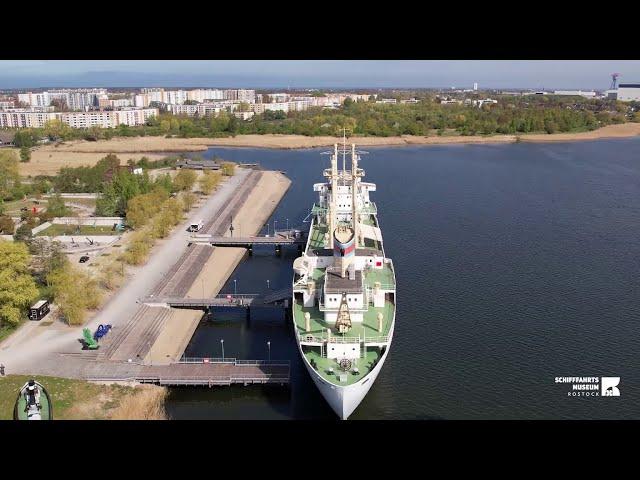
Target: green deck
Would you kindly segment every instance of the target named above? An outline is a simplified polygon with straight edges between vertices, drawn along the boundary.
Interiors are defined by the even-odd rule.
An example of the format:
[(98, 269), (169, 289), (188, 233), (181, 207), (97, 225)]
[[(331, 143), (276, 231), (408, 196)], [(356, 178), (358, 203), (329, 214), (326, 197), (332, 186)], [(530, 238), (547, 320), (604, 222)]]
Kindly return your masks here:
[[(394, 304), (387, 300), (384, 307), (377, 308), (370, 305), (367, 312), (363, 315), (364, 322), (353, 322), (352, 327), (348, 333), (342, 336), (351, 337), (359, 337), (363, 339), (384, 336), (388, 335), (393, 321), (394, 313)], [(326, 340), (327, 334), (326, 329), (331, 327), (332, 337), (340, 337), (341, 335), (335, 330), (334, 325), (328, 325), (324, 320), (324, 312), (320, 311), (318, 306), (310, 307), (305, 307), (299, 302), (295, 302), (293, 310), (294, 319), (297, 329), (297, 333), (301, 334), (308, 333), (316, 337), (321, 337)], [(379, 312), (383, 314), (383, 327), (382, 332), (378, 332), (377, 315)], [(310, 331), (306, 333), (304, 313), (310, 312)]]
[[(316, 365), (316, 371), (326, 380), (335, 385), (349, 385), (357, 382), (363, 378), (372, 368), (374, 363), (381, 355), (380, 349), (369, 347), (366, 353), (366, 358), (354, 359), (354, 366), (358, 368), (359, 372), (355, 375), (353, 371), (349, 372), (342, 372), (334, 359), (330, 359), (320, 356), (319, 348), (311, 348), (304, 353), (309, 363), (313, 359)], [(340, 382), (338, 376), (344, 373), (347, 375), (347, 382)], [(329, 368), (333, 368), (333, 374), (329, 374)]]

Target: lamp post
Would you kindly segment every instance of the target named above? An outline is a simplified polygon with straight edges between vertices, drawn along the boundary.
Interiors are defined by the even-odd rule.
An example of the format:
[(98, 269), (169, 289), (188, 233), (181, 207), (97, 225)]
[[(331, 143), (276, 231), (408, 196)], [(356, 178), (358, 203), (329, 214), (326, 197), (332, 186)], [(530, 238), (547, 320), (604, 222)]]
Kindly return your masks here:
[(222, 356), (222, 361), (224, 361), (224, 341), (225, 340), (221, 339)]
[(270, 346), (270, 341), (267, 341), (268, 351), (268, 360), (271, 361)]
[(270, 280), (267, 279), (267, 288), (270, 289)]
[(286, 230), (289, 230), (288, 218), (286, 218)]
[(238, 280), (234, 279), (234, 296), (237, 296), (237, 281)]
[(274, 237), (276, 234), (276, 230), (277, 220), (274, 220)]

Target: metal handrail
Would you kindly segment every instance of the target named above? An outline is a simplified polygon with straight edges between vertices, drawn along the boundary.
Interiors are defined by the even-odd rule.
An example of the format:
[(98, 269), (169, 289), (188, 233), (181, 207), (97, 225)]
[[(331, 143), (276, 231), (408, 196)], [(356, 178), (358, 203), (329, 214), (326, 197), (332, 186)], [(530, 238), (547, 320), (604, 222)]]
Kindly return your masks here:
[(389, 339), (388, 335), (365, 337), (343, 337), (339, 335), (333, 336), (333, 334), (329, 340), (326, 336), (320, 336), (301, 333), (298, 338), (302, 342), (329, 343), (388, 343)]

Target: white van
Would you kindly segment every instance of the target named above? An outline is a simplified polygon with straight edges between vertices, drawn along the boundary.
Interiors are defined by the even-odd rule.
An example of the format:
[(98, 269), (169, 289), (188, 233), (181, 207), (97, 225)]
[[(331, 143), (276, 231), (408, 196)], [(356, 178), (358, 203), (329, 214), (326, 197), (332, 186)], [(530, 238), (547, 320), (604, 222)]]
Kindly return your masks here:
[(204, 224), (203, 220), (201, 219), (196, 222), (190, 224), (189, 231), (192, 232), (197, 232), (201, 230), (203, 228)]

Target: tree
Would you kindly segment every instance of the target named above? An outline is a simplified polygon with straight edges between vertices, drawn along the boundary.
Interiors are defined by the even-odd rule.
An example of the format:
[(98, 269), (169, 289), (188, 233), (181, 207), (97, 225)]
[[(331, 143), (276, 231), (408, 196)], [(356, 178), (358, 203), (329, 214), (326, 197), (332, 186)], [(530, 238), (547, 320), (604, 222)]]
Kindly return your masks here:
[(207, 195), (211, 193), (215, 188), (219, 182), (221, 176), (219, 172), (204, 171), (199, 181), (200, 188), (203, 194)]
[(197, 198), (195, 194), (189, 191), (182, 193), (181, 198), (182, 202), (184, 211), (187, 212), (191, 209), (197, 200)]
[(28, 240), (33, 237), (32, 230), (33, 226), (28, 223), (24, 223), (18, 227), (14, 234), (14, 240), (17, 242), (23, 242)]
[(47, 281), (50, 286), (53, 297), (61, 312), (69, 325), (81, 325), (84, 321), (87, 309), (94, 309), (98, 307), (100, 302), (100, 294), (97, 281), (92, 278), (88, 275), (72, 266), (69, 261), (65, 259), (64, 263), (60, 266), (52, 271), (47, 276)]
[(29, 148), (24, 146), (20, 148), (20, 161), (25, 163), (30, 161), (31, 157), (31, 153)]
[(0, 198), (5, 199), (9, 199), (13, 197), (14, 189), (20, 182), (19, 178), (18, 161), (15, 151), (9, 150), (0, 150)]
[(0, 216), (0, 234), (9, 235), (13, 235), (15, 229), (15, 225), (13, 221), (9, 216), (3, 216)]
[(38, 296), (38, 292), (35, 282), (28, 269), (29, 261), (29, 253), (25, 244), (19, 243), (0, 241), (0, 324), (15, 326), (19, 324), (21, 319), (26, 317), (25, 311)]
[(193, 170), (187, 169), (181, 169), (175, 177), (173, 181), (174, 188), (179, 191), (190, 191), (195, 183), (197, 178), (197, 174)]
[(47, 206), (47, 213), (54, 217), (63, 217), (68, 215), (70, 210), (65, 204), (64, 200), (58, 192), (55, 195), (49, 198)]
[(221, 171), (224, 176), (233, 176), (235, 172), (235, 164), (231, 162), (223, 162), (221, 166)]

